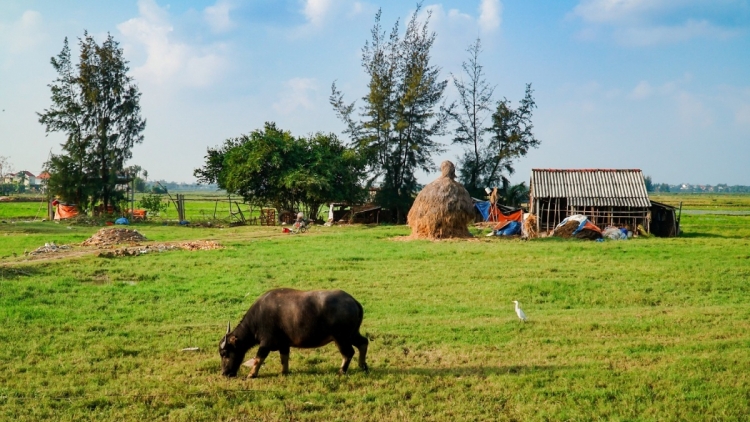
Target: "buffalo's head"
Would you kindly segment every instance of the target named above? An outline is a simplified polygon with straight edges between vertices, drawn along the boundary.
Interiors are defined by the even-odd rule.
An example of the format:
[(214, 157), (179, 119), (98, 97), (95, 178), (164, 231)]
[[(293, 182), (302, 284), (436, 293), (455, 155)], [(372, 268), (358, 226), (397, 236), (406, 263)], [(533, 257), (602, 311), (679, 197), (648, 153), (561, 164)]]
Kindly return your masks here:
[(246, 348), (238, 347), (239, 346), (237, 337), (233, 334), (231, 334), (231, 328), (228, 322), (227, 331), (219, 345), (219, 353), (221, 358), (222, 370), (222, 375), (229, 377), (235, 377), (241, 365), (247, 350)]

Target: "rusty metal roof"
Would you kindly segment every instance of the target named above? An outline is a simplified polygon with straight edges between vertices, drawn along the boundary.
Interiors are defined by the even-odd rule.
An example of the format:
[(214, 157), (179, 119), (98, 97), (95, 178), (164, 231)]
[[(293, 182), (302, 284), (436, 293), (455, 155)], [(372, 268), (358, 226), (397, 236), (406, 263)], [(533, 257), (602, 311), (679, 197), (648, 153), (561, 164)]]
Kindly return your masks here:
[(591, 206), (643, 207), (651, 207), (642, 171), (638, 169), (532, 169), (530, 188), (531, 198), (567, 198), (568, 204), (576, 207)]

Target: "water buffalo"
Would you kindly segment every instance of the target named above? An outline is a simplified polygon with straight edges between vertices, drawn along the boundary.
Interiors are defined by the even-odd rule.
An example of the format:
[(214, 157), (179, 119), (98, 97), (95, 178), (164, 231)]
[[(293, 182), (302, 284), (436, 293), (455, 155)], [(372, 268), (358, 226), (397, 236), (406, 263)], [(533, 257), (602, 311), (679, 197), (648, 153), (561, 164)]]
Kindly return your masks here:
[(227, 331), (219, 344), (223, 375), (231, 377), (236, 375), (247, 351), (256, 345), (259, 345), (255, 358), (247, 363), (252, 368), (249, 377), (256, 378), (260, 367), (271, 351), (280, 351), (283, 375), (290, 371), (288, 366), (290, 347), (305, 348), (314, 348), (323, 346), (334, 340), (343, 358), (339, 373), (345, 375), (354, 354), (353, 346), (359, 350), (359, 366), (367, 372), (366, 356), (369, 340), (360, 334), (359, 330), (363, 317), (363, 307), (352, 296), (341, 290), (300, 291), (286, 288), (269, 290), (258, 298), (251, 306), (239, 324), (233, 331), (228, 324)]

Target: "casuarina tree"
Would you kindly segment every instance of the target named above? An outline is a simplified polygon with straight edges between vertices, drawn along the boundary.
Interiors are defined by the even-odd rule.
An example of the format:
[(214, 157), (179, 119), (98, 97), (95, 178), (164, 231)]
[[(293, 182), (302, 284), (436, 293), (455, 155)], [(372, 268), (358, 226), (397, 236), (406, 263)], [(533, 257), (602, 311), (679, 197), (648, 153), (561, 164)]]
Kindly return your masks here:
[[(459, 159), (459, 179), (473, 196), (483, 195), (484, 189), (490, 187), (501, 187), (502, 192), (509, 190), (509, 182), (506, 177), (514, 173), (514, 162), (528, 153), (529, 149), (538, 147), (541, 143), (533, 134), (532, 114), (536, 107), (531, 84), (527, 84), (524, 98), (515, 109), (511, 102), (505, 98), (497, 102), (493, 110), (493, 102), (492, 98), (495, 88), (486, 81), (483, 68), (479, 59), (481, 51), (481, 42), (478, 38), (467, 50), (469, 57), (462, 65), (463, 73), (461, 77), (453, 76), (453, 82), (458, 94), (458, 106), (450, 112), (450, 116), (455, 125), (453, 142), (466, 147)], [(522, 191), (524, 187), (517, 185), (515, 191)]]
[(49, 189), (66, 201), (74, 202), (84, 207), (100, 202), (105, 208), (121, 198), (122, 192), (115, 189), (117, 183), (122, 181), (125, 162), (132, 157), (132, 149), (134, 145), (142, 142), (146, 121), (141, 117), (139, 100), (141, 95), (132, 77), (128, 76), (129, 67), (118, 42), (110, 35), (100, 45), (87, 32), (78, 42), (80, 50), (78, 64), (73, 64), (67, 37), (59, 55), (50, 60), (58, 76), (50, 85), (52, 106), (38, 114), (40, 123), (44, 125), (47, 132), (62, 132), (67, 136), (60, 155), (52, 155), (45, 167), (50, 172)]
[(429, 171), (435, 168), (432, 156), (443, 151), (436, 138), (444, 133), (450, 107), (444, 107), (443, 96), (448, 81), (439, 79), (440, 68), (432, 64), (430, 52), (435, 41), (436, 34), (427, 30), (431, 14), (427, 12), (423, 23), (417, 19), (422, 5), (418, 5), (407, 24), (403, 36), (399, 36), (399, 22), (395, 24), (389, 35), (382, 29), (380, 10), (376, 15), (370, 41), (365, 43), (362, 53), (362, 65), (369, 78), (367, 94), (362, 98), (364, 104), (358, 111), (353, 103), (345, 103), (343, 93), (333, 83), (330, 101), (337, 114), (347, 125), (346, 134), (351, 137), (352, 144), (366, 160), (371, 183), (378, 181), (381, 186), (377, 198), (380, 204), (395, 211), (397, 220), (403, 221), (419, 188), (415, 174), (418, 170)]

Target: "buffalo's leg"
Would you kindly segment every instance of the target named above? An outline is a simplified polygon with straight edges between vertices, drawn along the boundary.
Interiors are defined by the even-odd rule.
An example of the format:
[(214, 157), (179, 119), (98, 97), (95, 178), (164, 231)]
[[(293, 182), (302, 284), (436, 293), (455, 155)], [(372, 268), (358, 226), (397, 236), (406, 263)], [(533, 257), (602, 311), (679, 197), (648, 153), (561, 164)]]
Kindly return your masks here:
[(346, 374), (351, 361), (354, 355), (354, 350), (351, 344), (347, 342), (337, 341), (336, 340), (336, 344), (343, 358), (342, 364), (340, 368), (339, 374)]
[(359, 352), (358, 361), (359, 367), (366, 372), (368, 371), (368, 367), (366, 362), (366, 358), (369, 342), (369, 341), (365, 336), (358, 335), (354, 340), (353, 345), (357, 348)]
[(253, 366), (248, 376), (248, 377), (252, 378), (256, 378), (258, 374), (260, 367), (270, 352), (270, 351), (267, 347), (259, 346), (254, 362)]
[(286, 376), (289, 372), (289, 357), (290, 351), (289, 347), (283, 347), (279, 350), (280, 354), (280, 358), (282, 367), (282, 374)]

